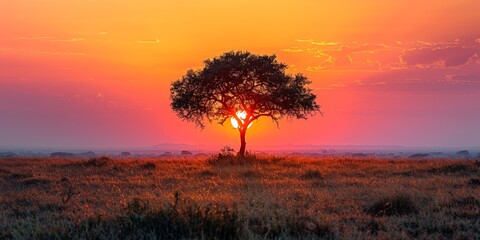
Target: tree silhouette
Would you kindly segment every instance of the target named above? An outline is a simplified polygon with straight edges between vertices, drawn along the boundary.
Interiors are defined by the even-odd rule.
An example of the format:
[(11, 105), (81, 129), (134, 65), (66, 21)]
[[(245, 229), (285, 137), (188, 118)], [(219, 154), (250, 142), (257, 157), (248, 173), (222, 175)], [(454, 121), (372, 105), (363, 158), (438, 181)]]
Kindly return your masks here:
[(202, 70), (190, 70), (180, 79), (172, 83), (170, 91), (171, 107), (178, 116), (187, 121), (193, 122), (200, 128), (204, 129), (204, 120), (207, 119), (210, 123), (217, 122), (222, 125), (228, 119), (232, 117), (237, 121), (240, 135), (241, 145), (238, 155), (244, 157), (246, 144), (245, 137), (248, 126), (254, 121), (262, 117), (270, 117), (279, 127), (279, 120), (284, 117), (290, 118), (305, 119), (317, 112), (321, 113), (320, 106), (315, 102), (316, 96), (307, 86), (310, 82), (303, 74), (290, 75), (285, 73), (287, 65), (276, 61), (276, 55), (256, 55), (249, 52), (226, 52), (221, 56), (206, 60)]

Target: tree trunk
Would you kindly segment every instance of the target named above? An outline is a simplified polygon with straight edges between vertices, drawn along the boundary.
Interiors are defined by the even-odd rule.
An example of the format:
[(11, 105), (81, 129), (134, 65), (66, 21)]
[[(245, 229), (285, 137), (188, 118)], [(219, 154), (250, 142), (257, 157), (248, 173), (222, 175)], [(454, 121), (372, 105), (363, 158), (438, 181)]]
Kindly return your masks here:
[(246, 129), (244, 130), (240, 130), (240, 135), (241, 145), (240, 149), (238, 153), (238, 156), (243, 157), (245, 155), (246, 143), (245, 137), (246, 133)]

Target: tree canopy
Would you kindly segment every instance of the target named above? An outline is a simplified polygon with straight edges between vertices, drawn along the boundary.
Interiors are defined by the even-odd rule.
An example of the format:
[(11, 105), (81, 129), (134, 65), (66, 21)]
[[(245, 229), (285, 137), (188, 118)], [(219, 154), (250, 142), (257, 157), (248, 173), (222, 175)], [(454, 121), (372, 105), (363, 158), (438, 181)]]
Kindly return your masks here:
[[(211, 123), (216, 122), (223, 124), (228, 119), (232, 117), (238, 122), (242, 145), (239, 154), (243, 156), (245, 149), (244, 138), (248, 125), (261, 117), (269, 117), (279, 126), (279, 120), (285, 117), (290, 118), (305, 119), (320, 111), (320, 107), (316, 102), (316, 96), (307, 85), (311, 83), (303, 74), (292, 75), (284, 73), (288, 66), (277, 61), (275, 55), (256, 55), (249, 52), (233, 51), (214, 58), (206, 60), (202, 69), (196, 70), (190, 70), (180, 79), (172, 83), (170, 91), (171, 107), (178, 116), (187, 121), (194, 122), (199, 128), (204, 128), (205, 120)], [(236, 114), (241, 110), (247, 115), (241, 118)]]

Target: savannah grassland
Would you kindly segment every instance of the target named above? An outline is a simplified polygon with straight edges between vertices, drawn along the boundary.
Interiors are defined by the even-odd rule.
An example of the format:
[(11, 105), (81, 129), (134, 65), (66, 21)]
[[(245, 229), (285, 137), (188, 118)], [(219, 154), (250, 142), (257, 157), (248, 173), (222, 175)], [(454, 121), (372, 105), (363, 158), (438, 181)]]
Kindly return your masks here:
[(107, 158), (84, 159), (28, 158), (0, 159), (0, 239), (231, 239), (476, 239), (480, 239), (480, 162), (476, 160), (348, 159), (336, 158), (266, 157), (249, 156), (242, 160), (227, 157), (206, 159), (166, 158), (111, 159)]

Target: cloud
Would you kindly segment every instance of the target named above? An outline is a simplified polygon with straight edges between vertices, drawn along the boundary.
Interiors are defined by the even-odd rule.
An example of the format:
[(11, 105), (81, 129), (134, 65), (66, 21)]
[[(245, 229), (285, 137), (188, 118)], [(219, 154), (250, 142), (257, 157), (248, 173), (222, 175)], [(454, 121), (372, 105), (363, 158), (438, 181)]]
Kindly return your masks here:
[(160, 43), (160, 40), (158, 39), (151, 39), (147, 40), (137, 40), (137, 43), (142, 44), (156, 44)]
[(83, 38), (72, 38), (68, 39), (53, 39), (49, 41), (56, 42), (80, 42), (86, 40)]
[(400, 41), (400, 40), (389, 42), (348, 42), (326, 41), (317, 41), (310, 39), (295, 39), (299, 46), (284, 49), (281, 51), (290, 52), (296, 52), (313, 56), (315, 60), (309, 60), (310, 64), (304, 68), (308, 71), (383, 71), (422, 68), (446, 68), (459, 67), (468, 64), (476, 64), (480, 63), (480, 47), (478, 44), (480, 40), (475, 38), (458, 38), (450, 41)]
[(77, 52), (57, 51), (50, 51), (35, 49), (27, 49), (21, 48), (23, 49), (9, 48), (0, 48), (0, 52), (12, 52), (21, 54), (24, 53), (42, 54), (53, 55), (71, 55), (82, 56), (86, 55), (85, 53), (81, 52)]
[(445, 80), (448, 82), (457, 83), (462, 83), (466, 84), (473, 83), (480, 84), (480, 74), (449, 74), (445, 76)]
[(290, 48), (282, 49), (281, 51), (293, 53), (303, 52), (304, 50), (297, 47), (294, 47)]
[(312, 39), (297, 39), (294, 41), (301, 42), (306, 42), (314, 45), (323, 46), (335, 46), (341, 43), (339, 42), (328, 42), (324, 41), (320, 42), (313, 41)]
[(41, 40), (50, 39), (51, 37), (43, 35), (39, 35), (37, 36), (22, 36), (16, 37), (13, 39), (24, 40)]
[(476, 47), (452, 46), (448, 47), (440, 48), (427, 48), (409, 49), (405, 50), (403, 55), (401, 56), (401, 60), (407, 65), (411, 66), (426, 67), (455, 67), (467, 64), (471, 58), (475, 56), (478, 50)]

